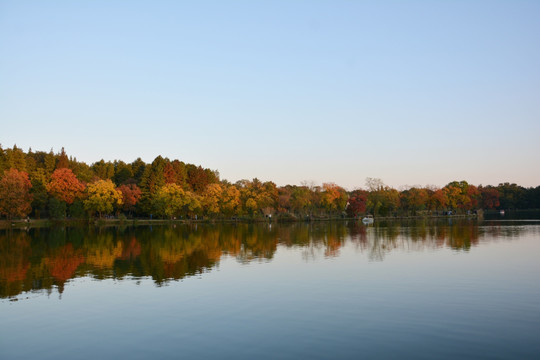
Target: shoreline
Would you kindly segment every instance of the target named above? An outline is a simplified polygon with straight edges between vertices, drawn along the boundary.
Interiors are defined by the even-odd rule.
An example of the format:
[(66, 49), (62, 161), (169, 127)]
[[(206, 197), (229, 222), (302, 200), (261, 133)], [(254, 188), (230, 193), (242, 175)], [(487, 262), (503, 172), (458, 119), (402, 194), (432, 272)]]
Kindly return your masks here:
[[(267, 223), (271, 224), (280, 223), (323, 222), (346, 221), (357, 221), (361, 223), (362, 217), (351, 218), (351, 217), (326, 217), (324, 218), (315, 218), (279, 219), (259, 218), (213, 219), (199, 219), (195, 220), (189, 219), (88, 219), (68, 219), (58, 220), (46, 219), (0, 220), (0, 229), (22, 229), (39, 228), (64, 227), (91, 226), (141, 226), (164, 225), (206, 224), (233, 224), (237, 223), (250, 224), (256, 224)], [(427, 215), (405, 216), (396, 216), (376, 217), (375, 221), (393, 221), (429, 219), (472, 219), (481, 218), (481, 215), (473, 214), (459, 214), (455, 215)]]

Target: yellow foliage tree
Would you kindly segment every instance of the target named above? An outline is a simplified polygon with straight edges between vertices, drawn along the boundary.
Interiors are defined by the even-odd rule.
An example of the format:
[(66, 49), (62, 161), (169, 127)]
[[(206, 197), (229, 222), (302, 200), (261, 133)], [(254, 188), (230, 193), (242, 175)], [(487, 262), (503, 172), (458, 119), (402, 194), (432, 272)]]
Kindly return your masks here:
[(220, 198), (222, 197), (223, 189), (219, 184), (215, 183), (216, 184), (210, 184), (206, 187), (201, 199), (201, 204), (205, 212), (209, 215), (215, 215), (220, 213)]
[(224, 215), (231, 216), (235, 214), (241, 203), (241, 199), (240, 198), (241, 194), (239, 190), (233, 185), (226, 185), (223, 189), (219, 204), (221, 211)]
[(244, 212), (252, 216), (260, 212), (264, 213), (266, 215), (272, 213), (277, 203), (278, 197), (278, 191), (276, 185), (271, 182), (267, 182), (263, 183), (256, 178), (252, 181), (246, 180), (241, 180), (235, 184), (239, 189), (241, 202)]
[(116, 189), (112, 181), (108, 179), (109, 180), (99, 180), (89, 185), (86, 190), (87, 197), (84, 201), (84, 208), (91, 213), (98, 212), (100, 219), (104, 213), (108, 214), (112, 212), (115, 206), (119, 206), (122, 205), (122, 193)]
[(201, 204), (201, 200), (200, 196), (195, 193), (190, 191), (186, 191), (186, 203), (184, 207), (185, 213), (191, 216), (201, 212), (200, 211), (202, 206)]
[(184, 213), (196, 212), (201, 206), (197, 196), (189, 191), (184, 191), (178, 184), (170, 183), (159, 188), (154, 196), (153, 201), (154, 209), (157, 215), (171, 218)]

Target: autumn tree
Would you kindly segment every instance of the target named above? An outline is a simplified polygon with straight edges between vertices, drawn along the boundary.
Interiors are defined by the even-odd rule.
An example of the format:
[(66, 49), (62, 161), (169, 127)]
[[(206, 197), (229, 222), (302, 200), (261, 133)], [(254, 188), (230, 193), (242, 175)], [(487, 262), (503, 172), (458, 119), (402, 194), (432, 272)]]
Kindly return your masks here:
[(121, 192), (122, 196), (123, 210), (130, 212), (134, 210), (135, 206), (141, 197), (142, 193), (141, 189), (135, 184), (124, 184), (116, 189)]
[(201, 212), (202, 207), (200, 195), (197, 194), (191, 191), (188, 190), (185, 192), (186, 196), (186, 203), (184, 207), (184, 214), (191, 216), (199, 215)]
[(220, 200), (222, 196), (223, 191), (222, 187), (218, 184), (209, 184), (206, 188), (202, 195), (201, 200), (201, 204), (203, 209), (205, 213), (209, 215), (214, 216), (220, 213)]
[(187, 181), (191, 187), (195, 192), (203, 192), (206, 187), (209, 183), (208, 175), (206, 171), (201, 166), (197, 166), (189, 164), (187, 166)]
[(278, 209), (277, 207), (278, 212), (283, 213), (287, 213), (291, 211), (291, 207), (292, 189), (293, 188), (290, 184), (286, 186), (278, 188), (278, 203), (277, 201)]
[(278, 199), (278, 190), (276, 184), (270, 181), (262, 183), (260, 191), (258, 195), (257, 203), (262, 213), (266, 216), (272, 215), (277, 207)]
[(327, 211), (331, 213), (338, 213), (344, 210), (346, 206), (348, 198), (346, 191), (344, 189), (333, 183), (324, 183), (323, 185), (322, 204)]
[(294, 212), (303, 214), (308, 213), (311, 207), (313, 198), (312, 194), (310, 190), (307, 186), (299, 186), (292, 189), (291, 200), (291, 207)]
[(499, 199), (499, 192), (496, 187), (489, 186), (485, 187), (479, 186), (479, 190), (481, 199), (481, 207), (484, 209), (493, 209), (499, 207), (500, 204)]
[(165, 181), (167, 184), (172, 183), (176, 183), (176, 172), (173, 166), (170, 162), (165, 163), (164, 172)]
[(30, 193), (30, 189), (32, 186), (27, 173), (16, 169), (11, 169), (4, 172), (4, 175), (0, 181), (0, 214), (5, 215), (10, 220), (14, 217), (25, 217), (30, 213), (31, 207), (32, 197)]
[(417, 211), (425, 210), (428, 207), (429, 195), (427, 190), (422, 188), (413, 187), (409, 189), (402, 192), (400, 196), (401, 200), (401, 206), (403, 210), (410, 211), (414, 216)]
[(115, 206), (119, 206), (122, 205), (122, 193), (116, 189), (113, 183), (110, 179), (105, 180), (99, 180), (93, 183), (89, 184), (86, 190), (87, 195), (84, 204), (85, 209), (91, 213), (98, 212), (100, 219), (104, 213), (108, 214), (112, 212)]
[(72, 204), (75, 199), (81, 197), (85, 188), (85, 185), (79, 181), (70, 169), (64, 168), (56, 169), (51, 176), (51, 180), (47, 186), (47, 190), (51, 196), (53, 196), (62, 201), (68, 204)]
[(442, 210), (446, 208), (446, 205), (448, 201), (448, 199), (446, 195), (442, 189), (433, 189), (430, 195), (428, 202), (430, 210)]
[(272, 213), (276, 206), (278, 198), (278, 191), (276, 185), (272, 182), (262, 182), (256, 178), (252, 181), (246, 180), (241, 180), (236, 183), (236, 186), (240, 191), (242, 207), (245, 214), (254, 215), (260, 212), (267, 216)]
[(179, 185), (173, 184), (167, 184), (159, 188), (153, 199), (153, 203), (156, 214), (167, 217), (172, 218), (179, 215), (183, 212), (185, 206), (188, 206), (191, 200), (184, 190)]
[(222, 187), (222, 191), (221, 196), (219, 200), (219, 206), (221, 213), (227, 216), (231, 216), (236, 214), (241, 204), (240, 196), (241, 196), (240, 192), (234, 185), (228, 184), (224, 184)]
[(178, 160), (174, 160), (170, 163), (174, 172), (175, 180), (174, 178), (174, 183), (184, 188), (188, 187), (187, 186), (187, 173), (186, 164), (183, 162)]
[(392, 188), (386, 188), (382, 194), (382, 205), (379, 210), (380, 215), (389, 215), (393, 213), (398, 210), (400, 203), (399, 193), (396, 189)]
[(449, 208), (455, 209), (459, 209), (470, 210), (477, 206), (478, 202), (477, 198), (478, 194), (478, 190), (473, 185), (469, 185), (466, 181), (454, 181), (446, 185), (443, 189), (442, 189), (446, 196), (447, 200), (447, 204)]
[(346, 209), (347, 213), (350, 217), (356, 217), (366, 212), (367, 195), (368, 197), (367, 191), (361, 190), (356, 190), (351, 192), (350, 196), (348, 200), (348, 204)]

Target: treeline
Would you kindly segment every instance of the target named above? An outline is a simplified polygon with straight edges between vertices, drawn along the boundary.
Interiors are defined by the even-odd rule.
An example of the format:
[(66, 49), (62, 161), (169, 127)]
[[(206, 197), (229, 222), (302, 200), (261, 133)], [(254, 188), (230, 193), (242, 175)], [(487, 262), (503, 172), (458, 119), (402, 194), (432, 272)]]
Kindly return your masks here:
[(463, 213), (481, 209), (527, 209), (540, 208), (540, 187), (527, 188), (514, 184), (504, 183), (497, 186), (475, 186), (464, 181), (453, 181), (442, 188), (428, 187), (413, 187), (399, 191), (384, 184), (381, 180), (368, 178), (366, 182), (366, 188), (349, 192), (334, 183), (278, 186), (270, 181), (262, 182), (257, 179), (239, 181), (234, 184), (220, 178), (217, 171), (159, 156), (151, 163), (147, 164), (139, 158), (131, 163), (120, 161), (106, 162), (102, 160), (90, 165), (67, 156), (63, 148), (59, 153), (28, 150), (28, 153), (15, 146), (7, 149), (0, 148), (0, 215), (8, 219), (30, 217), (54, 219), (100, 217), (112, 215), (130, 217), (175, 218), (223, 218), (240, 217), (253, 219), (273, 216), (282, 219), (293, 219), (339, 217), (356, 217), (367, 213), (379, 216), (407, 216), (451, 213)]

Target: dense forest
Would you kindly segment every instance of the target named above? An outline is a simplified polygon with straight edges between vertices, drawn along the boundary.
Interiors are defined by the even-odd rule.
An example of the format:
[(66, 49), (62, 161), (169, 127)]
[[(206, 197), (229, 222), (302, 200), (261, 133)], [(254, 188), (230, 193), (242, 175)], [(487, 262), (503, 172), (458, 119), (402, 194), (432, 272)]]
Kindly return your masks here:
[(257, 179), (238, 181), (234, 183), (221, 179), (218, 171), (158, 156), (149, 165), (139, 158), (129, 164), (118, 160), (111, 162), (102, 160), (89, 165), (66, 154), (63, 148), (60, 152), (24, 151), (16, 146), (4, 150), (0, 145), (0, 216), (9, 220), (17, 218), (83, 219), (106, 216), (156, 218), (170, 219), (177, 218), (219, 218), (223, 219), (238, 218), (253, 219), (269, 217), (285, 220), (326, 218), (333, 217), (357, 217), (367, 213), (377, 216), (407, 216), (469, 213), (479, 209), (540, 209), (540, 187), (526, 188), (515, 184), (505, 183), (494, 186), (473, 185), (463, 181), (454, 181), (441, 188), (429, 186), (410, 187), (399, 191), (386, 185), (379, 179), (367, 178), (363, 189), (348, 191), (334, 183), (277, 186), (272, 181), (262, 182)]

